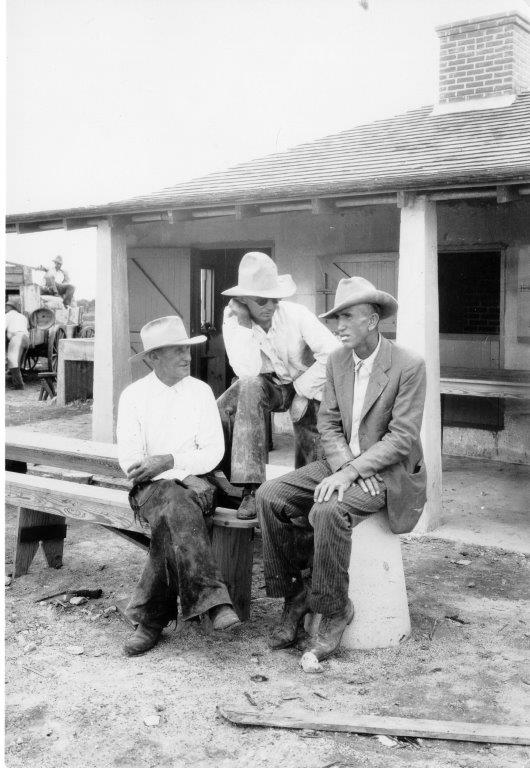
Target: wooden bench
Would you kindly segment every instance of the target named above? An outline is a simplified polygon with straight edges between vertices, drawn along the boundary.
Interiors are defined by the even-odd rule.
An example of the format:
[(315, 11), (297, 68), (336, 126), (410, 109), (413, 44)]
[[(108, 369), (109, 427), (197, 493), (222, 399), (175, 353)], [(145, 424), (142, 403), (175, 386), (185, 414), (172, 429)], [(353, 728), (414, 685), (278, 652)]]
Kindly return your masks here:
[(530, 399), (530, 374), (524, 370), (500, 369), (477, 369), (459, 368), (442, 366), (441, 370), (440, 389), (441, 393), (464, 396), (511, 399)]
[(57, 376), (55, 372), (42, 372), (37, 374), (41, 384), (39, 395), (39, 401), (45, 400), (49, 397), (53, 399), (56, 395), (55, 385), (57, 380)]
[[(6, 431), (6, 502), (18, 508), (18, 525), (14, 567), (14, 577), (27, 573), (40, 543), (49, 567), (62, 567), (64, 539), (67, 529), (66, 520), (70, 519), (97, 524), (145, 549), (149, 547), (149, 532), (135, 522), (128, 500), (127, 483), (118, 464), (116, 445), (32, 432), (19, 427), (8, 427)], [(233, 509), (217, 507), (213, 517), (212, 548), (240, 619), (249, 618), (255, 520), (238, 520)], [(56, 478), (57, 469), (63, 470), (62, 477)]]

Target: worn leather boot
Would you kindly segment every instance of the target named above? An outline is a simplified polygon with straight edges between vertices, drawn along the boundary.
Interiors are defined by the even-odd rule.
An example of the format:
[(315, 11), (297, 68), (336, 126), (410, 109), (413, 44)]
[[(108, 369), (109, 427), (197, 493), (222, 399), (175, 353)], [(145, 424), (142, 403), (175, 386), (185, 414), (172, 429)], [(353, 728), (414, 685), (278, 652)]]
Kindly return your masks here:
[(9, 369), (10, 377), (11, 377), (12, 385), (14, 389), (20, 390), (24, 389), (24, 384), (20, 369), (21, 368), (13, 368)]
[(223, 604), (210, 609), (209, 614), (213, 629), (216, 630), (224, 630), (239, 624), (241, 623), (237, 615), (231, 606), (227, 604)]
[(297, 634), (304, 617), (310, 611), (308, 596), (305, 587), (301, 592), (291, 598), (286, 598), (282, 615), (279, 624), (273, 628), (269, 638), (269, 646), (272, 650), (287, 648), (294, 644), (297, 638)]
[(353, 620), (354, 610), (352, 602), (348, 599), (346, 606), (340, 611), (328, 616), (323, 616), (316, 637), (305, 647), (305, 651), (312, 653), (320, 661), (328, 657), (336, 651), (339, 646), (342, 636), (346, 628)]
[(257, 517), (257, 509), (254, 489), (250, 489), (244, 488), (242, 501), (236, 513), (236, 517), (239, 519), (253, 519)]
[(159, 641), (162, 631), (162, 627), (155, 627), (142, 624), (138, 624), (134, 634), (130, 636), (124, 646), (124, 654), (130, 656), (134, 656), (142, 654), (152, 649)]

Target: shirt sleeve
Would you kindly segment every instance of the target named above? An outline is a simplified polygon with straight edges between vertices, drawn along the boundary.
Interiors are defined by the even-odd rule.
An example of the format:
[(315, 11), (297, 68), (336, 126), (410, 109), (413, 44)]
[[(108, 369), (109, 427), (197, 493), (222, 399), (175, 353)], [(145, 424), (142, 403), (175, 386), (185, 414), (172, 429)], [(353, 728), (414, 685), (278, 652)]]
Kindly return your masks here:
[(129, 467), (135, 462), (142, 461), (145, 456), (145, 452), (139, 418), (131, 392), (126, 389), (121, 394), (118, 407), (117, 428), (118, 461), (123, 472), (126, 474)]
[(323, 389), (326, 379), (326, 368), (328, 356), (333, 350), (341, 346), (340, 342), (326, 326), (311, 312), (302, 306), (299, 321), (299, 327), (302, 337), (313, 354), (315, 361), (311, 366), (294, 381), (294, 389), (300, 395), (312, 399), (321, 400)]
[(262, 365), (261, 351), (258, 340), (255, 336), (252, 329), (239, 325), (236, 316), (231, 314), (227, 306), (224, 311), (223, 328), (223, 338), (229, 362), (237, 377), (254, 376), (259, 375)]
[(202, 475), (211, 471), (218, 465), (224, 454), (224, 436), (220, 417), (216, 401), (212, 391), (209, 387), (203, 390), (200, 397), (200, 419), (196, 437), (196, 448), (192, 450), (177, 452), (173, 454), (174, 468), (156, 477), (163, 480), (167, 475), (182, 481), (188, 475)]

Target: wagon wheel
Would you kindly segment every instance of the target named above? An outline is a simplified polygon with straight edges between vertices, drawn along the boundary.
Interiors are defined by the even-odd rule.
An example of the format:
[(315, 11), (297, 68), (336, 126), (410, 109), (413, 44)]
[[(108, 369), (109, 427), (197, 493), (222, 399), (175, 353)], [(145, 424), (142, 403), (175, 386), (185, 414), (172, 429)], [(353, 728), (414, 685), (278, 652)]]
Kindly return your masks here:
[(23, 370), (28, 372), (32, 371), (36, 368), (39, 359), (39, 355), (32, 350), (28, 350), (24, 361)]
[(84, 338), (93, 338), (95, 335), (95, 328), (92, 326), (88, 326), (81, 328), (81, 330), (79, 333), (79, 337)]
[(58, 364), (59, 341), (67, 336), (63, 327), (59, 326), (57, 327), (53, 327), (49, 330), (48, 339), (48, 370), (50, 371), (57, 372)]

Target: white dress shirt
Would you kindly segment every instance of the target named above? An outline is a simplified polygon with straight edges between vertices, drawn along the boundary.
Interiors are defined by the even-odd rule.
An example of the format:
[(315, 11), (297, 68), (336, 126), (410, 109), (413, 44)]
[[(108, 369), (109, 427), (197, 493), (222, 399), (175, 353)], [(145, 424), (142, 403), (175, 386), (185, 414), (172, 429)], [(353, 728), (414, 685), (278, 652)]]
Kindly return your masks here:
[(205, 383), (189, 376), (170, 387), (165, 384), (152, 372), (128, 386), (121, 395), (118, 408), (117, 435), (119, 464), (124, 472), (135, 462), (140, 461), (147, 456), (171, 454), (174, 460), (174, 467), (158, 475), (154, 479), (175, 479), (182, 480), (189, 475), (202, 475), (214, 469), (224, 454), (224, 438), (216, 400), (210, 387)]
[(379, 351), (381, 343), (381, 337), (379, 334), (379, 340), (377, 346), (371, 355), (364, 359), (359, 358), (354, 351), (352, 352), (356, 370), (353, 393), (352, 424), (351, 436), (349, 445), (354, 457), (357, 458), (361, 453), (359, 442), (358, 434), (363, 406), (370, 377), (376, 357)]
[(242, 327), (229, 307), (225, 307), (223, 326), (223, 339), (230, 364), (238, 377), (256, 376), (261, 373), (274, 372), (281, 384), (293, 382), (294, 388), (297, 393), (310, 399), (321, 400), (326, 376), (326, 364), (329, 353), (340, 346), (340, 342), (324, 324), (308, 309), (302, 305), (281, 300), (273, 314), (271, 327), (267, 333), (258, 325), (253, 322), (251, 328)]
[(14, 334), (19, 333), (29, 333), (29, 326), (27, 318), (21, 313), (13, 309), (5, 313), (5, 327), (8, 339), (11, 339)]

